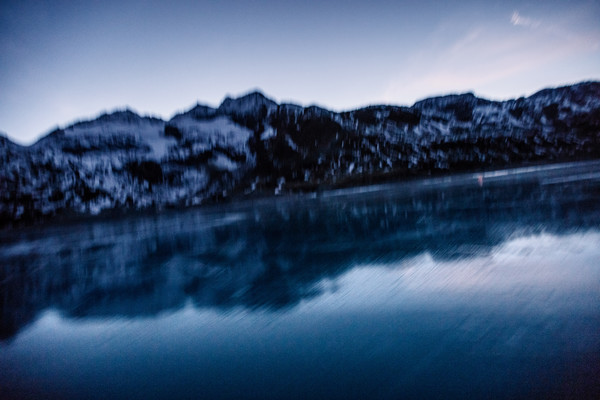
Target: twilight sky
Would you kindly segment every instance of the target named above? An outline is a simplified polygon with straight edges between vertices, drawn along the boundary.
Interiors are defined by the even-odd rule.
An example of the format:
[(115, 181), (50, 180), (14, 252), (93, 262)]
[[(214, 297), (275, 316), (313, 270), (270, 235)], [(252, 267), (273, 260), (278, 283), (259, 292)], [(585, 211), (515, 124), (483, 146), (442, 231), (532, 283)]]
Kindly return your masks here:
[(19, 143), (29, 144), (58, 125), (64, 127), (75, 120), (95, 117), (103, 111), (128, 106), (140, 113), (168, 118), (198, 102), (217, 106), (226, 95), (238, 95), (257, 88), (277, 101), (290, 101), (306, 105), (315, 103), (336, 110), (350, 109), (373, 103), (409, 104), (432, 95), (471, 91), (486, 98), (503, 99), (527, 95), (543, 88), (600, 78), (600, 3), (596, 0), (551, 1), (383, 1), (333, 0), (313, 3), (283, 0), (201, 1), (111, 0), (61, 1), (1, 0), (0, 5), (0, 130)]

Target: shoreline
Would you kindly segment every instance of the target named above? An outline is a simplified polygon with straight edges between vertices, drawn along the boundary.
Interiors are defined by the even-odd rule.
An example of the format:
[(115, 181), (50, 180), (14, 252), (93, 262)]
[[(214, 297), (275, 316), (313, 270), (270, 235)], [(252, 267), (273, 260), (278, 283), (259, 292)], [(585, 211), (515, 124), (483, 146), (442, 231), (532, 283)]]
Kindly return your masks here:
[[(293, 190), (284, 191), (280, 194), (269, 193), (265, 190), (260, 190), (249, 194), (237, 193), (219, 200), (210, 200), (202, 204), (190, 206), (166, 206), (154, 208), (136, 209), (121, 208), (104, 210), (97, 214), (80, 214), (72, 212), (65, 212), (52, 216), (47, 216), (32, 220), (21, 220), (11, 221), (0, 227), (0, 232), (4, 234), (14, 229), (23, 230), (45, 227), (57, 223), (62, 225), (77, 224), (84, 222), (110, 221), (124, 218), (139, 217), (167, 216), (172, 213), (203, 210), (209, 211), (232, 207), (237, 208), (264, 202), (292, 200), (304, 200), (352, 196), (371, 195), (405, 187), (420, 188), (431, 188), (437, 185), (448, 185), (452, 186), (468, 184), (472, 183), (481, 186), (485, 184), (502, 180), (550, 172), (562, 174), (571, 169), (579, 169), (587, 166), (585, 179), (600, 179), (600, 159), (550, 163), (528, 163), (506, 168), (448, 172), (429, 175), (417, 175), (395, 180), (385, 180), (380, 183), (376, 183), (353, 185), (323, 185), (311, 191)], [(546, 184), (561, 183), (561, 179), (547, 180)]]

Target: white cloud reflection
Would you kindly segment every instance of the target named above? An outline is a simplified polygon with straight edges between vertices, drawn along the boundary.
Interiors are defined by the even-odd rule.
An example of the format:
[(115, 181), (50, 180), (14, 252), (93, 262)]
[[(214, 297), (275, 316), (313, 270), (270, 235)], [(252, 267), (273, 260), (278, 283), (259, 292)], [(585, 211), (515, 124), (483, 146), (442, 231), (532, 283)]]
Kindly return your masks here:
[(318, 285), (322, 289), (335, 288), (327, 294), (313, 301), (325, 308), (336, 310), (342, 308), (354, 308), (358, 310), (375, 309), (384, 304), (393, 304), (404, 309), (443, 309), (447, 307), (472, 308), (489, 307), (495, 304), (502, 305), (502, 312), (509, 310), (528, 313), (560, 310), (574, 307), (582, 311), (590, 311), (600, 300), (598, 289), (600, 270), (595, 262), (600, 254), (600, 233), (588, 232), (562, 236), (543, 234), (516, 238), (501, 245), (491, 253), (472, 258), (468, 257), (450, 261), (440, 261), (426, 253), (407, 261), (392, 265), (387, 264), (359, 266), (332, 282), (324, 281)]

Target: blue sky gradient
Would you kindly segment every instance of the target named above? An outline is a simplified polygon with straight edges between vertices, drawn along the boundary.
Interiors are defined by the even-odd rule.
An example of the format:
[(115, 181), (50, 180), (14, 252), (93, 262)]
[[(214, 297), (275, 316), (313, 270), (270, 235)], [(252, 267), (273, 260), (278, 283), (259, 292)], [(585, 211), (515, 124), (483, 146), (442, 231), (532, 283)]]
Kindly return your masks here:
[(315, 103), (336, 110), (350, 109), (373, 103), (409, 104), (432, 95), (470, 91), (487, 98), (504, 99), (530, 94), (541, 88), (600, 78), (600, 3), (596, 1), (417, 1), (334, 1), (309, 3), (294, 1), (111, 1), (57, 1), (3, 0), (0, 5), (0, 130), (19, 143), (29, 144), (53, 128), (115, 108), (130, 107), (139, 112), (166, 118), (199, 102), (217, 106), (226, 95), (238, 95), (257, 88), (278, 101), (289, 101), (306, 105)]

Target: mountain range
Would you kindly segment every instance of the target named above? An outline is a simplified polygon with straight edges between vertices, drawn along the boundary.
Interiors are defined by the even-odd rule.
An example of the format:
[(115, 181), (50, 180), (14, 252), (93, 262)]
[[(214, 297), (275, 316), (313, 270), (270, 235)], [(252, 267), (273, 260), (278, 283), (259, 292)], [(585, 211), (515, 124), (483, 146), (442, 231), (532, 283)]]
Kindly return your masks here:
[(312, 191), (437, 174), (508, 167), (526, 164), (600, 158), (600, 82), (584, 82), (574, 85), (542, 90), (528, 97), (504, 101), (487, 100), (468, 93), (429, 98), (410, 106), (376, 105), (345, 112), (335, 112), (316, 106), (303, 107), (295, 104), (279, 104), (257, 91), (237, 98), (227, 97), (218, 108), (199, 104), (167, 121), (158, 118), (141, 116), (130, 110), (116, 111), (51, 132), (30, 146), (21, 146), (0, 135), (0, 220), (1, 224), (42, 219), (60, 215), (95, 214), (132, 209), (159, 209), (198, 205), (237, 197)]

